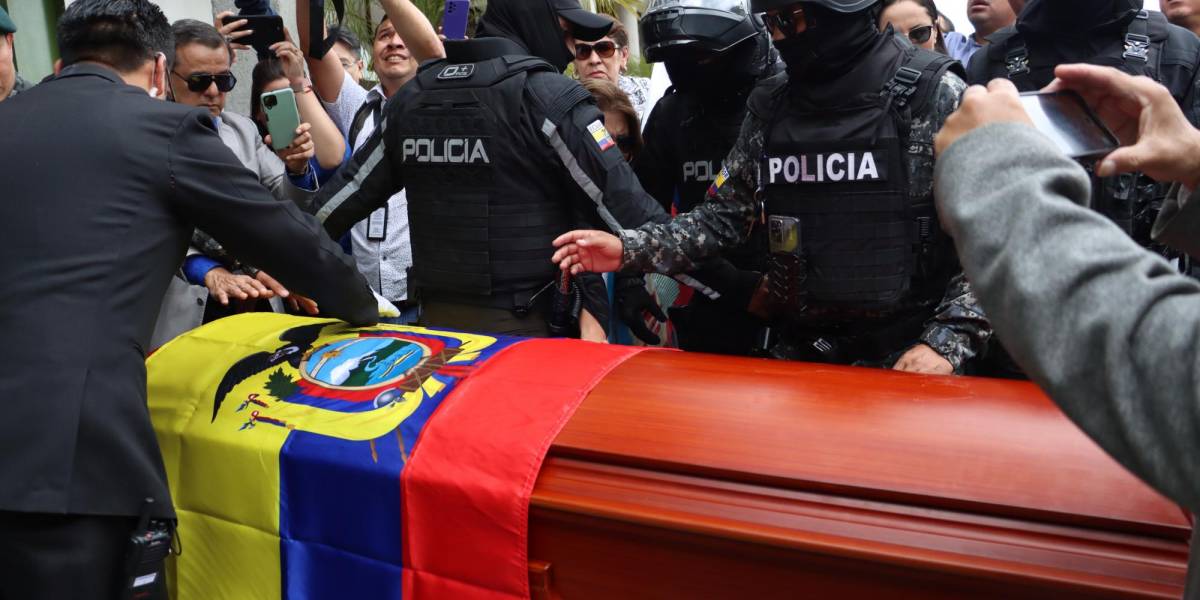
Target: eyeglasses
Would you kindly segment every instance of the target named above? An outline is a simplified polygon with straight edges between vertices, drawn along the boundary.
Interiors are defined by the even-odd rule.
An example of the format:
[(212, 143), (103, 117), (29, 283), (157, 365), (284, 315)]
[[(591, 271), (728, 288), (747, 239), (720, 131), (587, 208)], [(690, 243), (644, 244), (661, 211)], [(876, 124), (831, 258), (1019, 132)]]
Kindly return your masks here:
[(221, 73), (217, 74), (201, 73), (195, 73), (185, 77), (176, 72), (171, 73), (186, 82), (188, 88), (191, 92), (198, 93), (204, 92), (215, 82), (219, 92), (226, 93), (230, 91), (234, 88), (237, 81), (235, 76), (231, 73)]
[(593, 51), (602, 59), (611, 58), (614, 54), (618, 47), (614, 42), (608, 41), (602, 41), (594, 44), (576, 43), (575, 48), (575, 54), (576, 60), (587, 60), (591, 55)]
[(935, 26), (929, 25), (912, 28), (907, 34), (910, 41), (917, 45), (925, 43), (930, 39), (933, 33), (934, 27)]
[(803, 17), (804, 13), (802, 8), (797, 7), (789, 12), (781, 12), (773, 15), (768, 13), (761, 13), (760, 17), (767, 28), (775, 30), (785, 34), (790, 34), (795, 30), (795, 26), (798, 20)]

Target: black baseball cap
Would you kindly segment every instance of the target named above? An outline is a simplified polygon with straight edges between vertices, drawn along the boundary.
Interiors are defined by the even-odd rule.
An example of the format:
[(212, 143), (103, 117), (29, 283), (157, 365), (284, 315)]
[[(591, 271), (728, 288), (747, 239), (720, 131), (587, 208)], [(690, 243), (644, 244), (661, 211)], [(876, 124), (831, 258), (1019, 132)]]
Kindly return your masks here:
[(583, 9), (577, 0), (550, 0), (552, 6), (556, 13), (567, 21), (571, 26), (571, 33), (575, 38), (585, 41), (593, 41), (601, 39), (609, 33), (613, 26), (613, 21), (609, 18)]

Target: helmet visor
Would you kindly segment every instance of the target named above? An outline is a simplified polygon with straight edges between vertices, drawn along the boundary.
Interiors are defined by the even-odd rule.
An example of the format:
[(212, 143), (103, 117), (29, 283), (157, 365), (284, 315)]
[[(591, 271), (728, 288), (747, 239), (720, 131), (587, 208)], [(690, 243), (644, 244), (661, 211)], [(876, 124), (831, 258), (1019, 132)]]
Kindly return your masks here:
[(656, 11), (677, 8), (703, 8), (745, 15), (749, 14), (749, 9), (745, 0), (649, 0), (644, 14)]

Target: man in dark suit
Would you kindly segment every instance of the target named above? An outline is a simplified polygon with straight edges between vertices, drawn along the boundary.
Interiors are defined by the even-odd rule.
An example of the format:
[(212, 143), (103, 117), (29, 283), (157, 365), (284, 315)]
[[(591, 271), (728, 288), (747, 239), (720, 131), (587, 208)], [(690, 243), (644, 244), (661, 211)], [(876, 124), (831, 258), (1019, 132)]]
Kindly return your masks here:
[(62, 67), (55, 78), (1, 104), (0, 193), (0, 282), (0, 468), (0, 599), (116, 598), (121, 592), (125, 552), (147, 498), (154, 499), (149, 517), (173, 519), (165, 474), (146, 406), (144, 354), (168, 280), (180, 264), (194, 227), (203, 228), (236, 254), (269, 271), (289, 289), (315, 300), (326, 314), (361, 326), (375, 323), (378, 307), (362, 276), (320, 225), (293, 205), (276, 201), (222, 144), (206, 111), (154, 99), (165, 87), (166, 53), (174, 51), (169, 25), (161, 11), (147, 0), (77, 0), (68, 7), (57, 28)]

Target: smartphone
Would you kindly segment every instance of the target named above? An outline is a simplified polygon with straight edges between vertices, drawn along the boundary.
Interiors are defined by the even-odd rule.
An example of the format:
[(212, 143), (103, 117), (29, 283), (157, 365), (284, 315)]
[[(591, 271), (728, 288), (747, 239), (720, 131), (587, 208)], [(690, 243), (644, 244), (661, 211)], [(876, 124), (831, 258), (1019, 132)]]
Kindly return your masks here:
[(470, 4), (469, 0), (446, 0), (443, 18), (442, 34), (448, 39), (460, 40), (466, 38), (466, 34)]
[(242, 16), (229, 15), (222, 17), (222, 23), (226, 24), (240, 20), (248, 21), (235, 31), (252, 30), (251, 35), (237, 39), (236, 43), (252, 46), (259, 55), (270, 54), (270, 47), (276, 43), (285, 41), (283, 19), (277, 15), (246, 15)]
[(1078, 95), (1070, 90), (1050, 93), (1021, 93), (1022, 105), (1038, 130), (1054, 141), (1065, 154), (1074, 159), (1099, 158), (1115, 150), (1120, 142)]
[(267, 120), (267, 128), (270, 135), (272, 148), (278, 150), (285, 148), (291, 144), (295, 137), (295, 133), (301, 122), (293, 90), (285, 88), (276, 91), (263, 93), (261, 97), (262, 108)]

